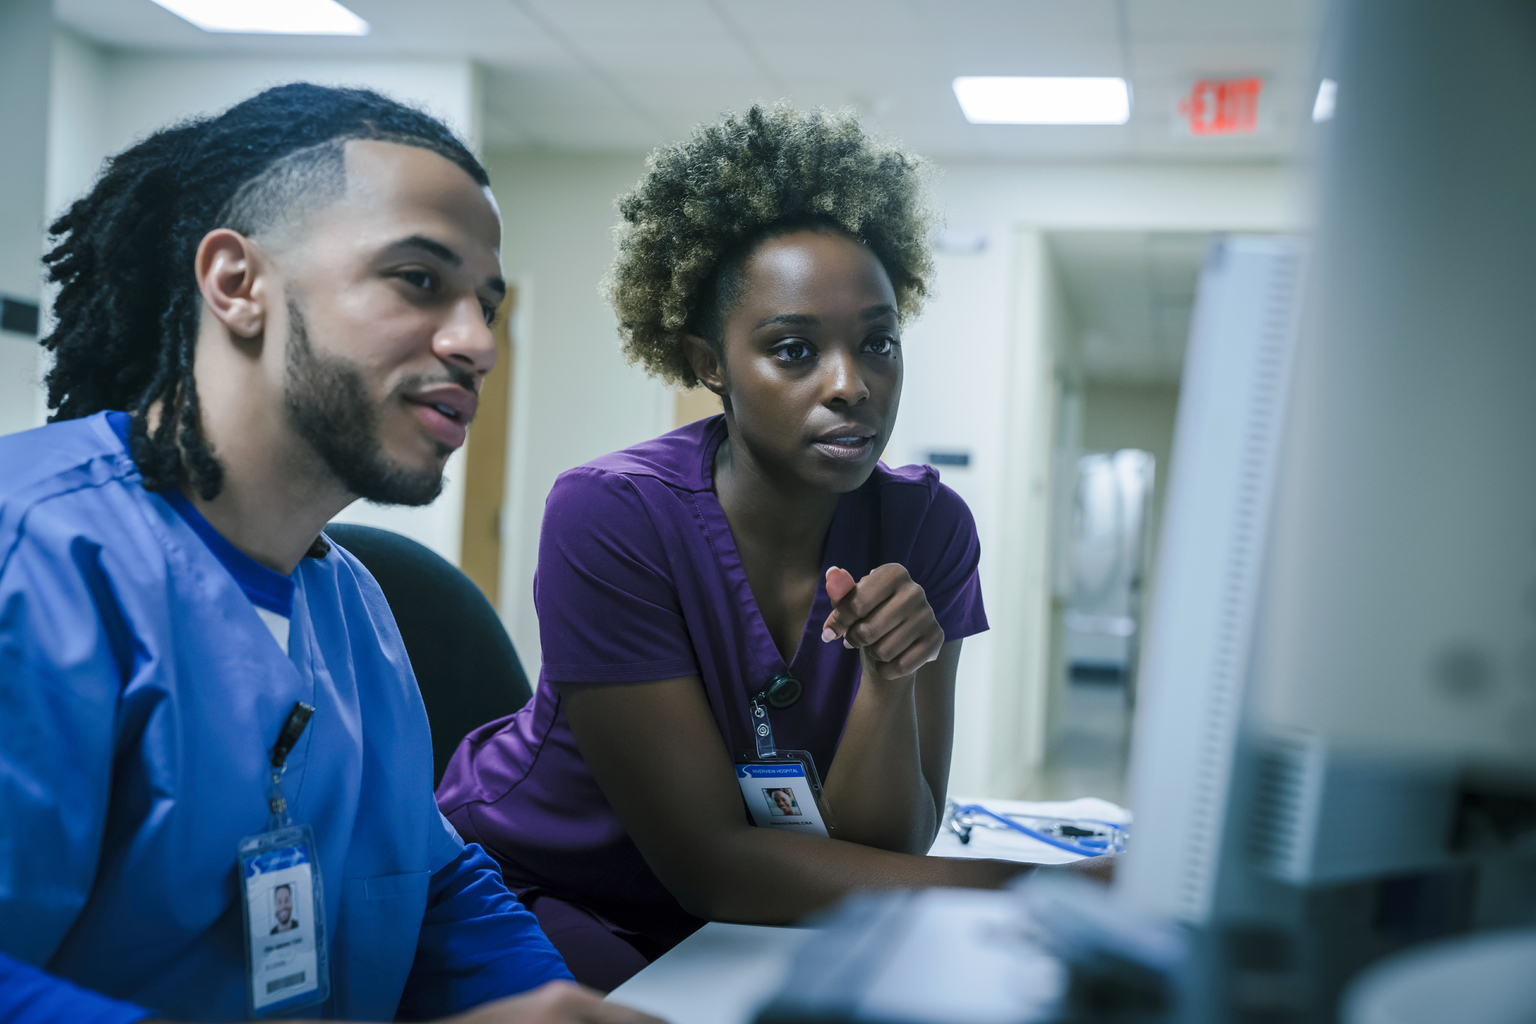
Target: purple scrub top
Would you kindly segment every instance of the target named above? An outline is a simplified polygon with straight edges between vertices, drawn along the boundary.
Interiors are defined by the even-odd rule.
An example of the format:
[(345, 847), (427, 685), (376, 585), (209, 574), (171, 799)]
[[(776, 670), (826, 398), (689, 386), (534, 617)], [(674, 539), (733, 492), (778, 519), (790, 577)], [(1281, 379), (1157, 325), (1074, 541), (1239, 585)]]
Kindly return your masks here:
[[(561, 474), (546, 503), (534, 587), (544, 662), (533, 699), (519, 712), (471, 731), (455, 752), (437, 792), (440, 808), (468, 842), (478, 842), (501, 862), (511, 889), (534, 888), (585, 907), (638, 932), (683, 912), (647, 865), (582, 760), (562, 707), (558, 683), (621, 685), (688, 676), (699, 676), (721, 735), (733, 756), (754, 752), (749, 699), (787, 666), (758, 610), (723, 510), (713, 491), (713, 458), (727, 431), (723, 416), (714, 416)], [(841, 497), (826, 539), (821, 567), (841, 566), (859, 580), (879, 564), (900, 563), (923, 588), (948, 641), (987, 630), (978, 577), (979, 545), (971, 512), (930, 466), (887, 467), (881, 463), (864, 486)], [(778, 748), (808, 750), (824, 778), (833, 760), (860, 677), (860, 656), (838, 642), (822, 643), (819, 630), (832, 609), (823, 585), (818, 592), (789, 670), (804, 683), (804, 695), (793, 708), (769, 711)]]

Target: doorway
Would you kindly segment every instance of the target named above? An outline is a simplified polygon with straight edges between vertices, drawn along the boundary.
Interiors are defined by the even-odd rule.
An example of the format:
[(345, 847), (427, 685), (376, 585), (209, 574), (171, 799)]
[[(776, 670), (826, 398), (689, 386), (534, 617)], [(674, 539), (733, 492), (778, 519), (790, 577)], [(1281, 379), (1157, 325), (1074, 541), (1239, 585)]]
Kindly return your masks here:
[(1093, 232), (1054, 232), (1046, 239), (1070, 324), (1055, 363), (1059, 395), (1055, 442), (1051, 639), (1046, 757), (1028, 792), (1036, 799), (1063, 799), (1092, 794), (1123, 803), (1139, 653), (1156, 556), (1163, 495), (1170, 470), (1180, 379), (1200, 271), (1211, 236), (1203, 232)]

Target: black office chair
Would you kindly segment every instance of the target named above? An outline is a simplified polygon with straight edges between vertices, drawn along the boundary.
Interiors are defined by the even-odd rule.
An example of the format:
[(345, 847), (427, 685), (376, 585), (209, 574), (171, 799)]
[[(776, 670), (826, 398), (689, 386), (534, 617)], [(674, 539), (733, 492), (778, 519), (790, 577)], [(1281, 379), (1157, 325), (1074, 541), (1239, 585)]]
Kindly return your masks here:
[(332, 523), (325, 528), (326, 535), (360, 560), (378, 582), (394, 616), (418, 682), (431, 727), (436, 782), (440, 781), (451, 754), (466, 734), (478, 726), (518, 710), (531, 698), (531, 687), (512, 642), (490, 602), (465, 574), (422, 544), (386, 530), (357, 525)]

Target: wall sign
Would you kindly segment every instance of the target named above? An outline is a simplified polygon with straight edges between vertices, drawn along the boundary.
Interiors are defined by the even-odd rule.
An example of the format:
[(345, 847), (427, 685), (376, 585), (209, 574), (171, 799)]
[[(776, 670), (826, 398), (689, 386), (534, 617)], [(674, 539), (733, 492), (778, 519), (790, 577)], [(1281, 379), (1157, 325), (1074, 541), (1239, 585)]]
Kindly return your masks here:
[(1228, 79), (1201, 78), (1195, 81), (1176, 104), (1176, 124), (1183, 127), (1180, 133), (1198, 137), (1255, 135), (1265, 126), (1261, 114), (1261, 99), (1265, 82), (1260, 76)]

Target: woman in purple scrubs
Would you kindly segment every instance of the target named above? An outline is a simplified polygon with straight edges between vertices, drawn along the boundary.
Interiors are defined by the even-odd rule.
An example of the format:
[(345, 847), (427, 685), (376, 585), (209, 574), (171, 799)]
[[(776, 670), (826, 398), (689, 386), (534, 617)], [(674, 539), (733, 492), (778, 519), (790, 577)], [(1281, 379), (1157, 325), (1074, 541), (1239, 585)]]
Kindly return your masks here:
[[(869, 141), (851, 115), (800, 114), (783, 106), (727, 118), (656, 154), (651, 171), (619, 205), (628, 226), (609, 285), (628, 355), (662, 379), (719, 394), (725, 412), (563, 473), (547, 499), (535, 588), (544, 663), (534, 699), (517, 714), (475, 730), (458, 749), (438, 792), (440, 806), (465, 838), (490, 850), (580, 981), (610, 990), (708, 919), (784, 924), (862, 888), (999, 885), (1024, 868), (1003, 862), (926, 858), (944, 808), (952, 741), (955, 678), (963, 638), (987, 629), (977, 574), (979, 546), (970, 510), (927, 466), (892, 469), (877, 461), (895, 424), (902, 383), (901, 326), (917, 312), (932, 269), (915, 160)], [(732, 762), (755, 751), (750, 700), (786, 672), (804, 685), (798, 702), (769, 712), (777, 747), (810, 751), (838, 825), (836, 839), (751, 826)]]

